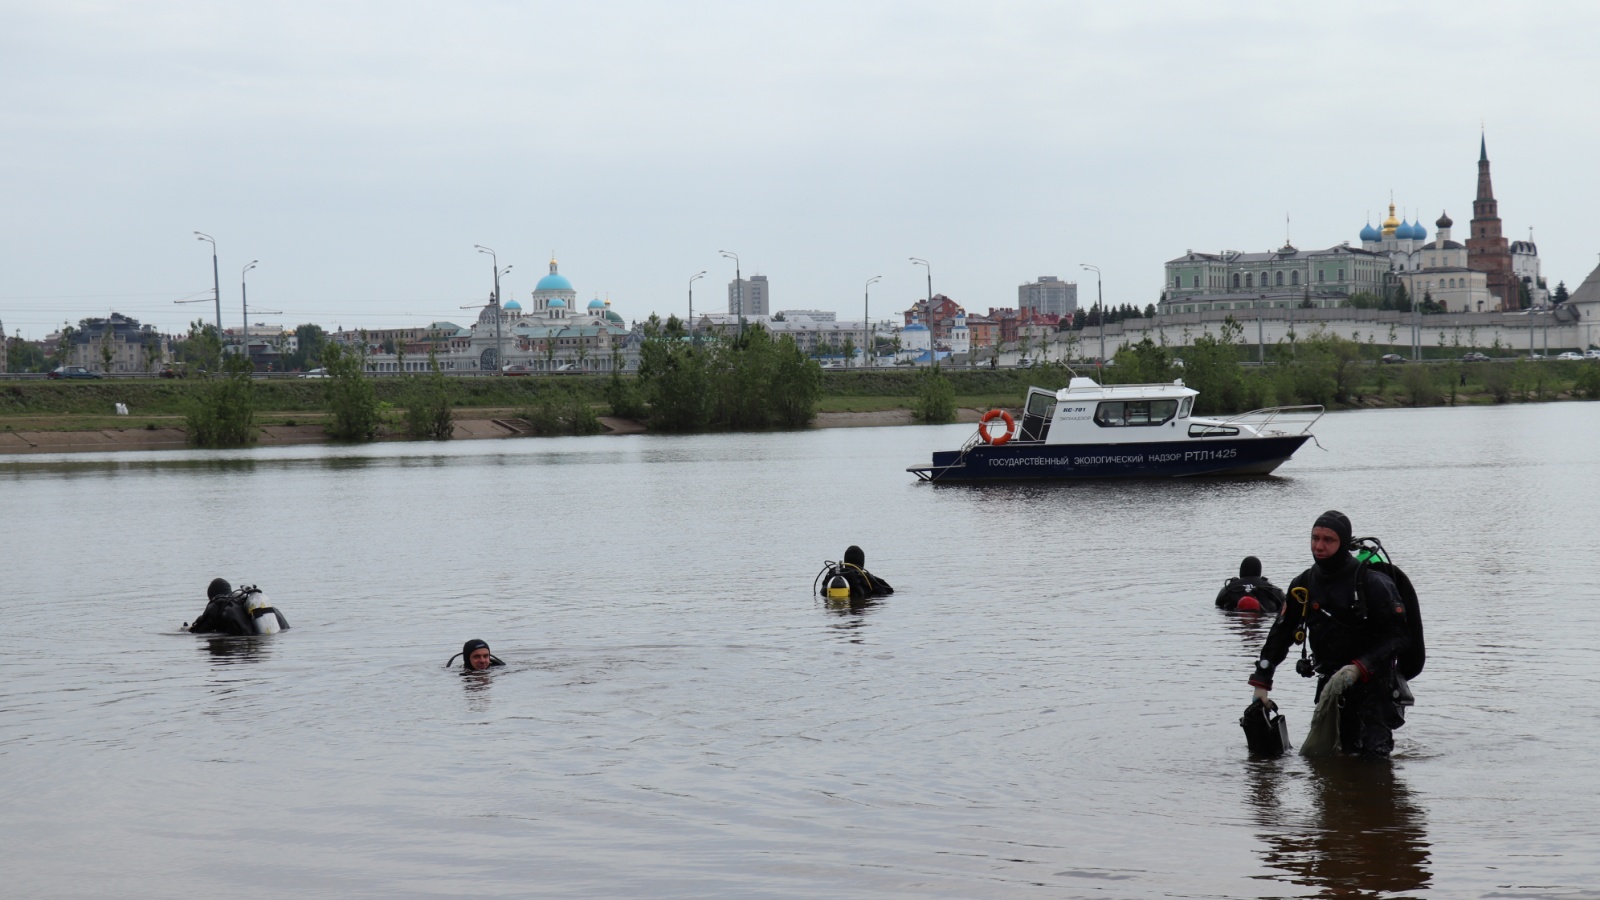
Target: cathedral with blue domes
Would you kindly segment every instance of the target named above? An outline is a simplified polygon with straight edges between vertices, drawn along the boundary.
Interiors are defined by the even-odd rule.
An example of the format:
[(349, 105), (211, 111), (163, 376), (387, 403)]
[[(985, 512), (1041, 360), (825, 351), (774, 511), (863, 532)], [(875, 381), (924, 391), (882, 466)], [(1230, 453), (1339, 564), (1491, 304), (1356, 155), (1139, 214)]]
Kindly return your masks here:
[[(427, 329), (428, 337), (409, 342), (404, 355), (376, 353), (369, 355), (368, 369), (375, 372), (426, 371), (428, 349), (435, 349), (441, 368), (453, 372), (492, 372), (504, 368), (516, 374), (547, 372), (609, 372), (626, 346), (630, 330), (621, 316), (611, 309), (609, 300), (593, 299), (580, 309), (575, 288), (552, 257), (548, 273), (538, 281), (526, 307), (514, 298), (500, 305), (492, 296), (470, 328), (438, 321)], [(622, 365), (631, 369), (636, 362), (630, 349)]]

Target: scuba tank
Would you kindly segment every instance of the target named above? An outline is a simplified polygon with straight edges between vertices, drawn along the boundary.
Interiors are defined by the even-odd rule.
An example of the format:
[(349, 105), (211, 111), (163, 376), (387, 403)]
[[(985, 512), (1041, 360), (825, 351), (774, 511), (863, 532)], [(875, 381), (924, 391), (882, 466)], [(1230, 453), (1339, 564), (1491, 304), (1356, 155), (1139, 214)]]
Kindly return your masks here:
[(256, 634), (263, 635), (277, 634), (288, 627), (286, 622), (271, 604), (266, 594), (254, 586), (240, 588), (246, 613), (253, 622)]
[(826, 595), (829, 600), (850, 600), (850, 587), (848, 582), (842, 574), (833, 574), (828, 579), (826, 585)]

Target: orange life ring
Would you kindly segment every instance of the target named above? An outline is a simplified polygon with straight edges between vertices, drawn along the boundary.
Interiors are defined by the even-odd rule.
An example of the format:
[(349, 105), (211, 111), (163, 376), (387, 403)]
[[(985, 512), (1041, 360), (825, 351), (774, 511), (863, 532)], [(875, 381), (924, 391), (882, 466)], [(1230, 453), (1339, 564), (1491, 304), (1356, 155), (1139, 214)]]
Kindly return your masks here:
[[(985, 443), (995, 446), (1003, 445), (1012, 439), (1015, 435), (1016, 431), (1014, 418), (1007, 412), (999, 409), (992, 409), (981, 418), (979, 426), (979, 436)], [(997, 436), (992, 436), (989, 432), (988, 427), (991, 422), (997, 418), (1002, 419), (1006, 427), (1005, 432)]]

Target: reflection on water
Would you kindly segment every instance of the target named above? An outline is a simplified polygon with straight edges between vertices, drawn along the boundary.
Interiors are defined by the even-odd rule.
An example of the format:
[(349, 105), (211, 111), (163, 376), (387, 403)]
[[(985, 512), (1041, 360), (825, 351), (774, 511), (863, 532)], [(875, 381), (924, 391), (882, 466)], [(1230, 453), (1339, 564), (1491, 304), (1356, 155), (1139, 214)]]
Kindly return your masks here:
[(466, 698), (468, 710), (475, 714), (485, 714), (490, 708), (490, 692), (495, 675), (491, 669), (490, 671), (463, 671), (459, 673), (464, 694)]
[(1262, 859), (1268, 868), (1280, 874), (1262, 877), (1320, 889), (1310, 896), (1330, 898), (1375, 897), (1413, 897), (1430, 886), (1430, 850), (1425, 815), (1417, 796), (1405, 785), (1391, 762), (1339, 757), (1309, 762), (1309, 770), (1291, 777), (1285, 760), (1251, 762), (1247, 801), (1261, 829)]
[(879, 604), (878, 598), (867, 598), (862, 600), (836, 599), (821, 598), (821, 602), (828, 613), (837, 619), (830, 623), (830, 629), (837, 635), (851, 643), (860, 644), (865, 643), (865, 628), (869, 621), (869, 616)]
[(1245, 648), (1252, 654), (1258, 654), (1271, 627), (1276, 618), (1276, 613), (1267, 613), (1260, 611), (1233, 611), (1218, 609), (1217, 613), (1225, 619), (1228, 629), (1237, 634)]
[(259, 663), (272, 653), (276, 636), (220, 636), (204, 638), (204, 650), (212, 657), (215, 664), (221, 666)]

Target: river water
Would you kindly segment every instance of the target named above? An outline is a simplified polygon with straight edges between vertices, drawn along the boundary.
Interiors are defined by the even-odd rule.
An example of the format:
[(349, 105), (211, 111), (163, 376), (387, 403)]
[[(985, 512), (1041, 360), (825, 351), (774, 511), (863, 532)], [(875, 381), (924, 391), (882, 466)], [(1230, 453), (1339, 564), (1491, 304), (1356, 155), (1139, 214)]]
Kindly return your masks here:
[[(970, 487), (920, 485), (902, 469), (966, 438), (971, 426), (848, 429), (754, 435), (644, 436), (0, 458), (0, 868), (7, 897), (451, 896), (986, 897), (1600, 897), (1595, 539), (1600, 532), (1600, 403), (1330, 414), (1274, 479)], [(1329, 506), (1349, 513), (1359, 534), (1380, 534), (1422, 593), (1431, 656), (1392, 764), (1248, 760), (1238, 722), (1263, 624), (1213, 609), (1216, 588), (1251, 553), (1281, 585), (1307, 564), (1309, 523)], [(275, 638), (211, 639), (181, 633), (214, 575), (262, 585), (294, 626)], [(811, 594), (814, 574), (852, 542), (898, 593), (859, 612), (830, 610)], [(509, 664), (485, 680), (443, 669), (444, 660), (475, 636)], [(1311, 687), (1285, 666), (1276, 694), (1298, 740), (1311, 714)]]

